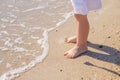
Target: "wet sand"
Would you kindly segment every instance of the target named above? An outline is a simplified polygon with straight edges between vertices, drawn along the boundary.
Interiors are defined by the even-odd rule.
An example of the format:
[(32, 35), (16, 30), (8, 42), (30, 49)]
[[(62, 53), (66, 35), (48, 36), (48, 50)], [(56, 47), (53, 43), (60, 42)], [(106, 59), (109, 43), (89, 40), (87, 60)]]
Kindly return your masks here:
[[(19, 73), (21, 73), (27, 71), (33, 67), (35, 65), (41, 62), (48, 53), (49, 44), (48, 43), (48, 32), (58, 26), (65, 18), (67, 17), (63, 15), (68, 15), (71, 11), (71, 10), (68, 6), (70, 5), (70, 1), (56, 0), (46, 0), (48, 1), (42, 0), (22, 0), (18, 1), (14, 0), (1, 0), (0, 3), (1, 3), (0, 8), (0, 80), (6, 80), (6, 78), (9, 80), (19, 75)], [(68, 4), (67, 6), (63, 6), (66, 4)], [(52, 4), (57, 3), (54, 5)]]

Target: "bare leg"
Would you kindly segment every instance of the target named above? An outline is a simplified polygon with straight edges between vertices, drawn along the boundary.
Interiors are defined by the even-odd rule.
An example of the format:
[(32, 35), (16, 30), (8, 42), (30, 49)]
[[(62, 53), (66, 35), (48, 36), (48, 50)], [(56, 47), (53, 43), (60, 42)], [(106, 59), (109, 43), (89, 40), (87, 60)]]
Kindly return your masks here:
[(64, 54), (67, 58), (74, 58), (81, 54), (82, 53), (86, 52), (87, 50), (87, 39), (89, 31), (89, 23), (87, 17), (87, 15), (75, 14), (75, 17), (77, 21), (77, 41), (76, 46), (71, 49)]

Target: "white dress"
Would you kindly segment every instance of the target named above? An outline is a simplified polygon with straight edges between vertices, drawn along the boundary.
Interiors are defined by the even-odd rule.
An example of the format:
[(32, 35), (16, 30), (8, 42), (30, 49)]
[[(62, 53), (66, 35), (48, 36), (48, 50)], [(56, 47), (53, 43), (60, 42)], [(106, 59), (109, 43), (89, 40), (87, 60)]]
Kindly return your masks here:
[(99, 9), (101, 8), (101, 0), (71, 0), (72, 4), (74, 8), (74, 13), (77, 14), (87, 15), (89, 11)]

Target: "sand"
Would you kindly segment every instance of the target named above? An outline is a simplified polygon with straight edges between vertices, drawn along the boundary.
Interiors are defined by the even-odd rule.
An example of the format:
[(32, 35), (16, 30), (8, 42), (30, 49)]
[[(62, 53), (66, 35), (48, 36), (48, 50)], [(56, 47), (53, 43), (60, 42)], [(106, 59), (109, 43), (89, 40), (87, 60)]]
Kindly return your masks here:
[(24, 73), (20, 74), (20, 76), (14, 80), (120, 80), (120, 34), (120, 4), (119, 6), (120, 0), (104, 0), (103, 3), (103, 9), (96, 11), (91, 12), (88, 16), (90, 24), (90, 32), (88, 40), (88, 45), (89, 51), (86, 53), (82, 55), (77, 58), (73, 59), (68, 59), (63, 56), (64, 52), (72, 48), (75, 44), (70, 43), (70, 44), (64, 42), (64, 40), (67, 36), (68, 37), (75, 35), (76, 23), (75, 19), (73, 16), (68, 19), (65, 23), (51, 32), (49, 34), (49, 41), (50, 47), (48, 56), (45, 58), (43, 62), (35, 66), (35, 67), (28, 71)]

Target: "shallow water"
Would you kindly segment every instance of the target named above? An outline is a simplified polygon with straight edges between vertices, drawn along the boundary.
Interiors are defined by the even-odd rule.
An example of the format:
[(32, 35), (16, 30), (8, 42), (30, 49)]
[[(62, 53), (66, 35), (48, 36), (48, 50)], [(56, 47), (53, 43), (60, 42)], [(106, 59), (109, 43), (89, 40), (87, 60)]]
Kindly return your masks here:
[(59, 26), (67, 20), (71, 14), (71, 4), (69, 0), (0, 0), (0, 76), (0, 80), (10, 80), (20, 75), (18, 74), (28, 70), (34, 66), (38, 63), (42, 61), (47, 55), (49, 48), (48, 40), (48, 36), (49, 32)]

